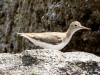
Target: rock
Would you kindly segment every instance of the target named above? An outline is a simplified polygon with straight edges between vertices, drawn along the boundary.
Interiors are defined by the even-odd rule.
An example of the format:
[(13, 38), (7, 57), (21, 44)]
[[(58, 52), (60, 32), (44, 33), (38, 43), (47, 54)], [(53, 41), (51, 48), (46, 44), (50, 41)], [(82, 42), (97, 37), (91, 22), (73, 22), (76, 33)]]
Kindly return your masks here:
[(36, 50), (28, 50), (24, 51), (21, 53), (14, 54), (6, 53), (1, 53), (0, 56), (0, 75), (99, 75), (100, 73), (100, 57), (96, 56), (96, 55), (84, 52), (68, 52), (64, 53), (60, 51), (54, 50), (38, 49)]
[[(87, 30), (85, 34), (84, 33), (82, 33), (86, 31), (80, 31), (75, 34), (69, 44), (62, 50), (63, 52), (67, 50), (68, 51), (76, 50), (89, 52), (97, 54), (97, 53), (100, 54), (100, 43), (98, 38), (100, 38), (100, 0), (85, 0), (81, 1), (77, 0), (70, 1), (70, 0), (49, 0), (0, 0), (0, 45), (4, 44), (9, 44), (9, 48), (2, 47), (0, 46), (0, 49), (3, 49), (0, 52), (6, 53), (4, 52), (11, 53), (17, 53), (21, 52), (26, 49), (35, 49), (35, 46), (30, 42), (26, 39), (22, 39), (17, 36), (13, 35), (17, 32), (24, 32), (22, 33), (29, 32), (37, 32), (35, 33), (42, 32), (56, 32), (65, 32), (72, 21), (77, 20), (82, 23), (82, 25), (93, 28), (92, 29), (91, 34), (88, 36), (91, 38), (83, 37), (81, 39), (81, 36), (88, 35), (89, 32)], [(96, 34), (93, 33), (96, 32)], [(74, 45), (73, 46), (73, 47), (70, 46)], [(86, 39), (85, 41), (83, 40)], [(93, 38), (93, 42), (92, 40)]]

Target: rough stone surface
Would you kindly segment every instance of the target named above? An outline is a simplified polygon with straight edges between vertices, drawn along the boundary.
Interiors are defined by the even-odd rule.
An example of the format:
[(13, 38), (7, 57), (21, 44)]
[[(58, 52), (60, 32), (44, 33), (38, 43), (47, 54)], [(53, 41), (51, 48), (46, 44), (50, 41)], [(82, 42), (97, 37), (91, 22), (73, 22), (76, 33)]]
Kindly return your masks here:
[(50, 32), (58, 31), (62, 32), (66, 31), (69, 25), (72, 21), (77, 20), (81, 22), (82, 24), (83, 25), (92, 28), (92, 30), (90, 33), (87, 31), (80, 31), (76, 33), (73, 37), (71, 41), (62, 51), (73, 51), (78, 50), (82, 51), (91, 52), (96, 54), (100, 54), (100, 15), (100, 0), (0, 0), (0, 52), (7, 53), (16, 53), (21, 52), (26, 49), (31, 49), (35, 48), (35, 46), (25, 38), (21, 38), (15, 35), (16, 32), (45, 32), (43, 31)]
[(82, 52), (68, 52), (64, 53), (60, 51), (54, 50), (39, 49), (37, 50), (28, 50), (21, 52), (23, 53), (18, 54), (2, 53), (0, 55), (0, 75), (99, 75), (100, 73), (100, 57), (97, 56), (93, 54)]

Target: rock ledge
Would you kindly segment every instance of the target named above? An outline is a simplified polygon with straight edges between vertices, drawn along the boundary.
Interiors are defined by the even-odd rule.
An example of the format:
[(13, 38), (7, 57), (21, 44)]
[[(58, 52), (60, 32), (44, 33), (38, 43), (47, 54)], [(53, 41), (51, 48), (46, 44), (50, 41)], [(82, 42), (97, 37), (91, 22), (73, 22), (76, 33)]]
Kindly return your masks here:
[(38, 49), (36, 50), (28, 50), (21, 52), (23, 53), (17, 54), (1, 53), (0, 56), (0, 75), (87, 75), (85, 74), (89, 75), (96, 74), (94, 75), (99, 75), (100, 73), (100, 57), (97, 56), (93, 54), (82, 52), (69, 52), (63, 53), (60, 51), (54, 50)]

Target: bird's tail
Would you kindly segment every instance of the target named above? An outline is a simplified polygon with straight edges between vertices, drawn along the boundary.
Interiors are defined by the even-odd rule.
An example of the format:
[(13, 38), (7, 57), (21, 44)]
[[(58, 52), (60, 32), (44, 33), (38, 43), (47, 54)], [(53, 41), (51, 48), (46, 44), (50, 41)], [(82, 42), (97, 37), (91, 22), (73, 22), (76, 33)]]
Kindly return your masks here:
[(23, 33), (20, 33), (16, 32), (16, 35), (21, 36), (23, 36)]
[(26, 35), (24, 34), (26, 33), (17, 33), (17, 32), (15, 33), (19, 36), (22, 36), (26, 38), (30, 38)]

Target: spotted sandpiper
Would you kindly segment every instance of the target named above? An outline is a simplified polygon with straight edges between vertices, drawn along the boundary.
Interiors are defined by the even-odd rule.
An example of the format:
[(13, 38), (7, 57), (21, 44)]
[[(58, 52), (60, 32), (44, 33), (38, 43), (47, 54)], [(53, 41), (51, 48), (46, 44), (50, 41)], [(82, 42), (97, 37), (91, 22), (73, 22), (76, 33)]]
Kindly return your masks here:
[(76, 21), (75, 21), (71, 23), (67, 31), (65, 32), (51, 32), (37, 33), (17, 33), (21, 35), (19, 36), (22, 36), (28, 39), (37, 46), (39, 46), (45, 49), (49, 49), (60, 50), (66, 46), (72, 37), (73, 34), (77, 31), (82, 29), (91, 30), (90, 28), (85, 27), (80, 24), (80, 22)]

